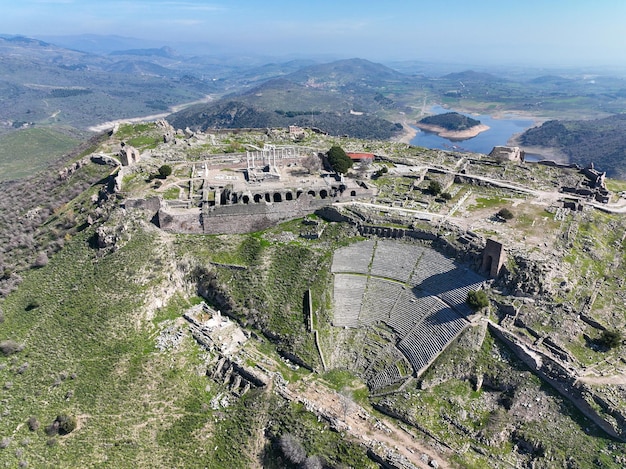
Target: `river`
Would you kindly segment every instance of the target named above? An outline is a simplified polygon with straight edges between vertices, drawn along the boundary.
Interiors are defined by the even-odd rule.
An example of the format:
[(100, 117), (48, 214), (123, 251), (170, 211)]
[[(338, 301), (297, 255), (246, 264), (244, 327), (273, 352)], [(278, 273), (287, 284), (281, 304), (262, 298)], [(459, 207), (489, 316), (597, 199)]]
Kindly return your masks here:
[[(417, 132), (416, 136), (410, 141), (411, 145), (434, 149), (442, 149), (460, 151), (464, 151), (487, 154), (492, 150), (494, 146), (506, 145), (513, 135), (523, 132), (534, 125), (534, 121), (513, 115), (509, 117), (497, 119), (489, 115), (473, 115), (460, 112), (458, 112), (478, 120), (491, 128), (476, 136), (462, 141), (455, 140), (455, 141), (441, 137), (434, 133), (420, 130), (416, 128)], [(457, 112), (437, 105), (430, 107), (429, 114), (439, 114), (447, 112)]]

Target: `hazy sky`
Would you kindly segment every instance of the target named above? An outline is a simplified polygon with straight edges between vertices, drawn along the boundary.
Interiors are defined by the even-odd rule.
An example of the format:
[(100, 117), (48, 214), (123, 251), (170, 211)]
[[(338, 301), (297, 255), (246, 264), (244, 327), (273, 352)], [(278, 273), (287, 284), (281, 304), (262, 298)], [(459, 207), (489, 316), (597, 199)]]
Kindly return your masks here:
[(546, 65), (626, 64), (626, 0), (308, 0), (219, 0), (211, 1), (189, 0), (1, 0), (0, 33), (25, 35), (30, 37), (89, 33), (109, 34), (155, 40), (162, 45), (174, 45), (181, 42), (209, 43), (221, 49), (270, 55), (329, 54), (340, 57), (360, 57), (372, 60), (393, 60), (398, 59), (456, 61), (483, 63), (514, 63)]

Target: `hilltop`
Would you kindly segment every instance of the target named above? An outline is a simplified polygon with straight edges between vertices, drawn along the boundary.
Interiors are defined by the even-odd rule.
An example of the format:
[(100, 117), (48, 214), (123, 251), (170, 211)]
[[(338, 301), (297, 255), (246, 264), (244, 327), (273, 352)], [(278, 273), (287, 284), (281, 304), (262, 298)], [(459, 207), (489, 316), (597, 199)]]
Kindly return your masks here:
[(351, 59), (325, 64), (308, 66), (297, 71), (267, 81), (242, 93), (228, 95), (216, 102), (192, 107), (171, 115), (168, 119), (175, 127), (205, 130), (212, 128), (237, 128), (254, 127), (258, 128), (294, 125), (315, 127), (331, 135), (346, 135), (359, 138), (388, 139), (398, 134), (402, 129), (401, 125), (387, 119), (396, 116), (402, 108), (386, 95), (388, 86), (407, 86), (412, 80), (408, 77), (384, 66), (360, 59)]
[[(624, 330), (622, 239), (626, 229), (622, 182), (607, 180), (608, 203), (596, 203), (590, 174), (571, 168), (422, 149), (398, 143), (327, 136), (305, 128), (298, 136), (280, 128), (266, 131), (183, 132), (162, 122), (122, 126), (67, 156), (54, 167), (21, 182), (1, 182), (5, 219), (0, 226), (2, 252), (0, 362), (4, 415), (0, 423), (1, 458), (9, 464), (94, 465), (169, 467), (281, 467), (305, 463), (319, 467), (376, 467), (381, 460), (392, 467), (426, 467), (511, 466), (624, 466), (624, 410), (624, 339), (607, 347), (604, 333)], [(319, 156), (333, 146), (378, 155), (372, 166), (356, 166), (343, 181), (324, 168)], [(476, 312), (467, 305), (468, 290), (485, 291), (489, 306)], [(498, 263), (486, 247), (502, 245), (507, 258)], [(17, 225), (29, 227), (20, 240), (14, 236)], [(492, 279), (484, 268), (485, 261), (498, 272)], [(509, 209), (512, 219), (498, 216)]]
[(440, 136), (453, 140), (462, 140), (474, 137), (480, 133), (489, 129), (488, 126), (481, 124), (481, 122), (468, 116), (454, 112), (449, 112), (432, 116), (428, 116), (418, 121), (415, 125), (420, 129), (436, 133)]

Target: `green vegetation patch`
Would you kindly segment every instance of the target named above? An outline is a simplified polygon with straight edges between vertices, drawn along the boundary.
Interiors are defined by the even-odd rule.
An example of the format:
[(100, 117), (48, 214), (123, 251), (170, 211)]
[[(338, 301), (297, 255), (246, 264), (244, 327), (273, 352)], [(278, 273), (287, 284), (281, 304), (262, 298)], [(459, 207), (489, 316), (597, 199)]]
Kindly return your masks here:
[(495, 208), (507, 203), (503, 197), (495, 196), (489, 197), (477, 197), (475, 200), (475, 204), (470, 207), (470, 209), (476, 209)]
[(42, 127), (34, 127), (16, 131), (6, 134), (0, 135), (0, 180), (14, 179), (23, 177), (45, 168), (48, 164), (74, 148), (80, 141), (54, 129)]
[[(5, 416), (0, 420), (0, 438), (11, 438), (12, 443), (2, 454), (3, 461), (14, 468), (23, 461), (36, 468), (45, 460), (47, 465), (61, 467), (90, 467), (98, 464), (119, 467), (208, 467), (214, 459), (209, 447), (203, 443), (210, 434), (212, 418), (209, 403), (221, 390), (217, 384), (207, 390), (208, 379), (197, 368), (203, 366), (204, 357), (192, 337), (186, 336), (178, 347), (162, 352), (155, 348), (155, 338), (159, 334), (161, 321), (172, 320), (189, 301), (178, 298), (156, 315), (154, 323), (142, 320), (145, 301), (163, 280), (159, 270), (163, 260), (157, 239), (140, 228), (129, 226), (126, 232), (126, 243), (117, 251), (104, 255), (89, 247), (90, 230), (79, 233), (43, 267), (27, 273), (19, 290), (8, 296), (3, 305), (5, 320), (0, 326), (0, 339), (11, 339), (25, 345), (23, 351), (11, 357), (0, 357), (0, 383), (13, 383), (1, 390)], [(47, 436), (46, 429), (60, 415), (76, 416), (76, 428), (68, 435)], [(25, 423), (32, 417), (42, 424), (38, 430), (32, 432)], [(28, 446), (18, 443), (29, 438)]]

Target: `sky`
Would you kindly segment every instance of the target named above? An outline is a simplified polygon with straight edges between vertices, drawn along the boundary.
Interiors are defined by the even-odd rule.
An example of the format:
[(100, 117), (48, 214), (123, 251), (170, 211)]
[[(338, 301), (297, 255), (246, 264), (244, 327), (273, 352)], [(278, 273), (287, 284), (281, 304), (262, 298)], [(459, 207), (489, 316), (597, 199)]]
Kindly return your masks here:
[(330, 55), (338, 58), (359, 57), (371, 60), (418, 60), (494, 64), (575, 65), (626, 65), (626, 0), (307, 0), (209, 0), (1, 0), (0, 33), (23, 35), (35, 38), (84, 34), (115, 35), (154, 41), (154, 45), (180, 47), (184, 44), (205, 45), (208, 51), (285, 56)]

